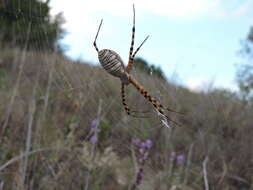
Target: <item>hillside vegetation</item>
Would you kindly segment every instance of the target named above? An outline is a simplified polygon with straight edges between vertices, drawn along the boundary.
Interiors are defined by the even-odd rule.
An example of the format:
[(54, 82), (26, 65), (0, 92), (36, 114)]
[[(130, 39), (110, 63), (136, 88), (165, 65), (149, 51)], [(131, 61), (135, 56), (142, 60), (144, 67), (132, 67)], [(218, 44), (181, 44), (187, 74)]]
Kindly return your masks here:
[(144, 174), (142, 183), (138, 189), (153, 190), (165, 190), (169, 189), (188, 190), (200, 190), (207, 189), (224, 190), (253, 189), (253, 151), (252, 108), (246, 107), (236, 94), (222, 89), (211, 89), (206, 92), (193, 92), (152, 75), (136, 70), (133, 74), (144, 87), (165, 106), (184, 113), (183, 115), (168, 112), (168, 115), (182, 125), (167, 128), (162, 125), (152, 107), (132, 86), (127, 86), (127, 101), (131, 108), (138, 110), (149, 110), (145, 118), (134, 118), (126, 115), (121, 103), (120, 92), (120, 81), (109, 75), (98, 66), (77, 62), (73, 62), (64, 57), (51, 53), (24, 52), (17, 49), (0, 49), (0, 184), (0, 188), (17, 190), (28, 189), (38, 189), (53, 190), (57, 189), (128, 190), (135, 181), (138, 158), (132, 143), (132, 139), (151, 140), (153, 144), (144, 166)]

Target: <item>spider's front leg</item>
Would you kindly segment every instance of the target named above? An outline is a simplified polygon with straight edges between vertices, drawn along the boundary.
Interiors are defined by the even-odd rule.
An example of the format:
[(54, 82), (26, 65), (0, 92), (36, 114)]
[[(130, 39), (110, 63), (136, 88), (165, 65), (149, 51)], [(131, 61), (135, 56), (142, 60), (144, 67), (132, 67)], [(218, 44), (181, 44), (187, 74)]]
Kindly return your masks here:
[(140, 49), (141, 47), (145, 42), (148, 38), (150, 36), (147, 36), (141, 44), (136, 50), (133, 54), (134, 47), (135, 31), (135, 9), (133, 4), (133, 21), (132, 32), (131, 43), (130, 47), (129, 54), (128, 64), (125, 70), (126, 70), (127, 74), (128, 72), (129, 74), (132, 69), (133, 64), (134, 62), (134, 58), (137, 53)]

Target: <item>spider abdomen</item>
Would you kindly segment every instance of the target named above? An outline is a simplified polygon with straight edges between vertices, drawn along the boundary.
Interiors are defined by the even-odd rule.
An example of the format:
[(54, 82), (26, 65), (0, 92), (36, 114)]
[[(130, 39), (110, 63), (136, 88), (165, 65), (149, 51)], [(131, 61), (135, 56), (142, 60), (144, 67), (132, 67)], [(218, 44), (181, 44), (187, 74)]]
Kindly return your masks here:
[(125, 84), (129, 84), (128, 74), (125, 70), (123, 62), (121, 58), (115, 51), (108, 49), (103, 49), (98, 52), (98, 55), (99, 61), (102, 66), (107, 72), (116, 77), (120, 78), (123, 83)]

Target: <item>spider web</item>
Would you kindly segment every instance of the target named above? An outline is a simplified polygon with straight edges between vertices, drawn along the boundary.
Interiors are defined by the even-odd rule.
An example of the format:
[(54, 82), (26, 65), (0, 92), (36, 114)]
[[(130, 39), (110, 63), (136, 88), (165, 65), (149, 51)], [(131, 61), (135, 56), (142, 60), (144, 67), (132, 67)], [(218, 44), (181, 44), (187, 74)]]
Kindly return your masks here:
[[(151, 74), (144, 73), (137, 69), (133, 68), (133, 75), (147, 90), (154, 97), (165, 106), (170, 105), (173, 110), (185, 109), (190, 114), (187, 118), (179, 116), (174, 113), (166, 112), (172, 120), (178, 120), (188, 126), (176, 127), (167, 121), (165, 117), (157, 112), (150, 103), (146, 101), (134, 87), (130, 85), (126, 87), (127, 104), (134, 110), (146, 110), (150, 113), (143, 114), (144, 118), (135, 118), (128, 116), (125, 112), (121, 102), (120, 91), (120, 80), (108, 74), (98, 64), (70, 58), (66, 56), (63, 42), (58, 40), (48, 49), (38, 48), (42, 44), (48, 44), (51, 37), (43, 27), (36, 33), (32, 33), (33, 25), (28, 26), (24, 31), (25, 46), (16, 46), (14, 42), (6, 46), (2, 43), (5, 39), (1, 35), (4, 28), (0, 28), (1, 49), (0, 54), (0, 181), (0, 189), (54, 189), (126, 189), (136, 183), (136, 176), (142, 176), (140, 189), (172, 189), (188, 187), (195, 189), (203, 189), (202, 172), (202, 160), (211, 163), (205, 156), (209, 154), (215, 164), (209, 165), (215, 175), (210, 177), (212, 181), (221, 181), (218, 185), (222, 185), (223, 179), (214, 177), (224, 175), (223, 169), (217, 170), (216, 160), (223, 159), (221, 168), (231, 164), (240, 166), (240, 171), (231, 166), (237, 174), (246, 169), (239, 163), (250, 163), (251, 151), (245, 146), (237, 147), (245, 142), (252, 142), (252, 132), (246, 123), (252, 123), (252, 119), (240, 120), (240, 114), (252, 114), (250, 108), (243, 113), (236, 112), (238, 105), (232, 102), (227, 102), (215, 94), (207, 95), (192, 93), (185, 89), (174, 85)], [(25, 23), (36, 21), (40, 25), (44, 25), (43, 17), (30, 16), (29, 12), (7, 10), (8, 14), (18, 17)], [(226, 162), (225, 155), (230, 159), (236, 156), (230, 152), (241, 151), (240, 156), (230, 162)], [(243, 139), (238, 136), (236, 140), (229, 138), (228, 134), (235, 135), (247, 131)], [(144, 149), (136, 142), (146, 143), (152, 141), (152, 147)], [(233, 124), (239, 121), (246, 128), (236, 129)], [(36, 46), (29, 47), (28, 42), (32, 40)], [(227, 148), (227, 143), (237, 151)], [(143, 164), (143, 175), (139, 171)], [(219, 111), (208, 112), (214, 108)], [(29, 1), (20, 1), (20, 3), (29, 3)], [(31, 5), (30, 10), (36, 10)], [(97, 28), (94, 28), (94, 38), (95, 34)], [(95, 50), (91, 43), (90, 48)]]

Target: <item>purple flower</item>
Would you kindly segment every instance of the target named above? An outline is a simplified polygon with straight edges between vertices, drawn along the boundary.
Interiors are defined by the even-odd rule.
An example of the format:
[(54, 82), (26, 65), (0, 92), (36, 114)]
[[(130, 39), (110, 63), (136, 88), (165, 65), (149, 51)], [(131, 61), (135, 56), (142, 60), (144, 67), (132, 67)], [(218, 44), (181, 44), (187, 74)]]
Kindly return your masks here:
[(139, 169), (136, 169), (135, 172), (135, 174), (138, 174), (139, 173)]
[(152, 147), (153, 143), (150, 139), (147, 139), (146, 142), (146, 147), (149, 149)]
[(179, 165), (180, 165), (184, 164), (185, 160), (185, 155), (183, 154), (179, 154), (176, 159), (176, 163)]
[(143, 157), (142, 156), (141, 159), (140, 157), (138, 161), (141, 165), (144, 161)]
[(144, 153), (145, 149), (141, 147), (140, 149), (139, 147), (139, 151), (142, 155)]
[(93, 144), (94, 146), (98, 141), (98, 133), (100, 132), (99, 125), (99, 121), (100, 123), (99, 119), (94, 119), (93, 121), (92, 119), (90, 126), (91, 124), (91, 128), (89, 134), (89, 142)]
[(141, 148), (145, 149), (146, 147), (146, 143), (145, 142), (141, 142), (140, 147)]
[(90, 138), (89, 142), (90, 140), (90, 143), (95, 144), (96, 144), (98, 139), (97, 136), (98, 135), (94, 135)]
[(144, 174), (144, 167), (145, 163), (149, 156), (149, 151), (153, 144), (153, 142), (149, 139), (148, 139), (145, 141), (141, 141), (140, 139), (136, 138), (132, 139), (132, 141), (134, 146), (137, 159), (138, 168), (139, 169), (135, 170), (136, 176), (136, 180), (134, 184), (132, 185), (132, 189), (136, 189), (141, 183), (142, 185)]
[(97, 119), (95, 119), (91, 121), (91, 127), (94, 128), (99, 124), (99, 120)]
[(136, 138), (134, 138), (133, 137), (132, 142), (134, 145), (139, 145), (140, 141), (141, 143), (140, 139)]

